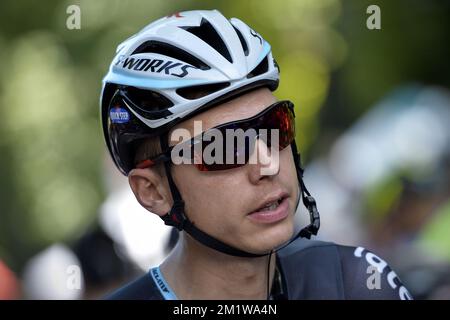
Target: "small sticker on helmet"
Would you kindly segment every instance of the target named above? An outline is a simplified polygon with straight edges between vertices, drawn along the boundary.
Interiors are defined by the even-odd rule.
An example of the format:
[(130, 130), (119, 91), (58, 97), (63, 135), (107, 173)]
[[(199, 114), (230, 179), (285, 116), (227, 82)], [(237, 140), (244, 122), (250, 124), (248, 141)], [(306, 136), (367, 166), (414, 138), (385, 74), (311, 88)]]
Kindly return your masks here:
[(130, 116), (127, 110), (123, 108), (119, 107), (115, 107), (110, 110), (110, 118), (112, 122), (113, 123), (117, 123), (121, 124), (126, 123), (130, 120)]

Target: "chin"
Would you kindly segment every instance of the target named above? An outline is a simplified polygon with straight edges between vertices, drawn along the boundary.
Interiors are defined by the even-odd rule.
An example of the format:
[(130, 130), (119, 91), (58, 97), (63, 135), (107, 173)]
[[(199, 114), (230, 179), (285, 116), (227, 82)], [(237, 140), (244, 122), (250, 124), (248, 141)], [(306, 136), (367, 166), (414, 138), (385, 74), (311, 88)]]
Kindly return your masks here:
[(272, 250), (281, 246), (289, 241), (293, 237), (294, 233), (294, 223), (292, 215), (275, 225), (269, 227), (262, 231), (260, 231), (251, 239), (247, 238), (249, 242), (247, 251), (255, 253), (266, 253)]
[(294, 223), (293, 223), (292, 219), (287, 218), (286, 220), (290, 220), (292, 221), (284, 221), (287, 222), (283, 225), (280, 225), (279, 228), (272, 230), (271, 235), (270, 237), (271, 241), (269, 245), (272, 248), (276, 248), (284, 244), (290, 240), (293, 237), (294, 233)]

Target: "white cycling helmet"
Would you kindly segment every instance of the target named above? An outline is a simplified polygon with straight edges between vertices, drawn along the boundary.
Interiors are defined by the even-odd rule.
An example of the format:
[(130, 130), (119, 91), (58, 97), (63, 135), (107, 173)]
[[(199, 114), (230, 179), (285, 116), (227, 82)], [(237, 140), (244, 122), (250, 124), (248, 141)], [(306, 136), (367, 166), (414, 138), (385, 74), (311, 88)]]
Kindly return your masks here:
[(108, 148), (117, 166), (126, 175), (134, 166), (134, 150), (141, 139), (160, 135), (166, 132), (177, 123), (205, 109), (244, 92), (264, 85), (273, 91), (277, 88), (279, 79), (279, 69), (272, 55), (270, 45), (261, 36), (240, 20), (235, 18), (228, 20), (217, 10), (205, 11), (197, 10), (176, 13), (153, 22), (119, 45), (108, 72), (104, 78), (100, 104), (103, 129)]
[[(279, 69), (271, 53), (270, 45), (257, 33), (241, 21), (235, 18), (228, 20), (217, 10), (210, 11), (190, 11), (177, 13), (157, 20), (118, 46), (117, 53), (104, 80), (100, 106), (105, 139), (111, 154), (118, 168), (126, 175), (135, 167), (134, 156), (136, 148), (143, 139), (158, 136), (162, 147), (167, 148), (167, 133), (175, 124), (194, 115), (199, 112), (254, 88), (265, 86), (273, 90), (277, 88), (279, 80)], [(201, 243), (223, 253), (244, 257), (260, 257), (271, 253), (255, 254), (230, 246), (196, 227), (189, 219), (184, 211), (184, 201), (171, 175), (169, 162), (165, 162), (165, 169), (174, 202), (170, 211), (161, 217), (166, 224), (185, 231)], [(300, 163), (300, 158), (294, 141), (291, 145), (303, 202), (309, 211), (311, 223), (295, 235), (288, 243), (299, 237), (309, 237), (316, 234), (321, 223), (314, 199), (307, 190), (302, 180), (303, 170)]]

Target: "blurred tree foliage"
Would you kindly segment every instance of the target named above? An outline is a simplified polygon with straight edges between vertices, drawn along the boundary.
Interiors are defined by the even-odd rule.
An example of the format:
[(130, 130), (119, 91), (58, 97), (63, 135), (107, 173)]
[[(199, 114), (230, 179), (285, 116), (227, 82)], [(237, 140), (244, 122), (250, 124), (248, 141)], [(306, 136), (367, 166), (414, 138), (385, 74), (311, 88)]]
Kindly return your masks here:
[[(98, 119), (98, 100), (102, 79), (114, 54), (117, 44), (153, 20), (176, 11), (219, 8), (227, 17), (240, 17), (269, 41), (281, 68), (281, 84), (276, 96), (294, 100), (298, 114), (298, 141), (303, 152), (310, 155), (319, 153), (326, 149), (333, 139), (387, 92), (405, 82), (413, 81), (450, 87), (449, 55), (449, 3), (445, 1), (396, 0), (390, 1), (289, 0), (281, 2), (267, 0), (231, 1), (163, 1), (159, 0), (39, 1), (8, 1), (0, 2), (0, 108), (2, 123), (0, 129), (0, 256), (16, 269), (20, 268), (29, 256), (53, 241), (72, 241), (90, 224), (95, 222), (98, 207), (105, 195), (102, 174), (105, 151)], [(370, 3), (381, 7), (382, 30), (366, 29), (366, 9)], [(81, 30), (67, 30), (66, 25), (66, 7), (75, 3), (81, 7)]]

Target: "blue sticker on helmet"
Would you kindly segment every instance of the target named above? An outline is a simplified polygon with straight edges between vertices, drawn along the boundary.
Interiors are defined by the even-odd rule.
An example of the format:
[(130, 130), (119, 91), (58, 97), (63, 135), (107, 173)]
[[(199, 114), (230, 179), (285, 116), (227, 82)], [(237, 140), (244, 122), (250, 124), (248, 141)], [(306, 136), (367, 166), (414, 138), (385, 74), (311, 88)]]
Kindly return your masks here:
[(112, 123), (117, 123), (121, 124), (126, 123), (130, 120), (130, 116), (127, 110), (123, 108), (119, 107), (115, 107), (110, 110), (110, 118)]

